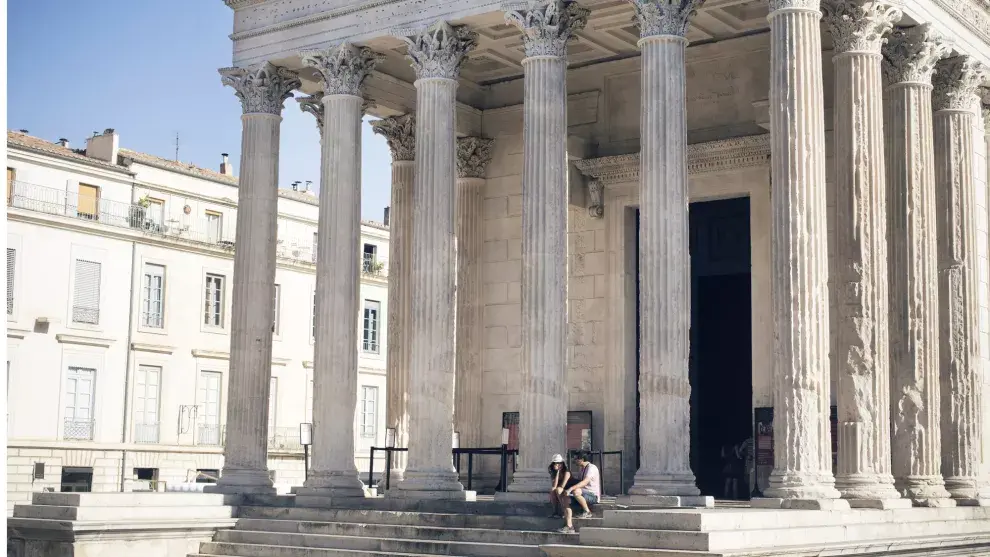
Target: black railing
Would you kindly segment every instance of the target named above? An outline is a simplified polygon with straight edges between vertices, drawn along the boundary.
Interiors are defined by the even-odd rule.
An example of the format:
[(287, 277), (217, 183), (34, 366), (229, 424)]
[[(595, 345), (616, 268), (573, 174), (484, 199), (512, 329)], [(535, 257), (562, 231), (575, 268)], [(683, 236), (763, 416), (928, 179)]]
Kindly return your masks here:
[[(515, 472), (516, 465), (515, 458), (519, 454), (517, 449), (508, 449), (505, 444), (500, 447), (490, 448), (462, 448), (452, 449), (452, 456), (455, 469), (460, 477), (461, 461), (461, 455), (467, 455), (467, 490), (473, 490), (473, 468), (475, 455), (500, 456), (499, 470), (499, 483), (495, 491), (504, 491), (507, 485), (509, 457), (512, 457), (512, 468)], [(375, 452), (385, 452), (384, 486), (386, 491), (390, 488), (390, 474), (392, 466), (392, 452), (407, 452), (409, 448), (379, 447), (370, 447), (368, 486), (373, 485), (374, 481)]]

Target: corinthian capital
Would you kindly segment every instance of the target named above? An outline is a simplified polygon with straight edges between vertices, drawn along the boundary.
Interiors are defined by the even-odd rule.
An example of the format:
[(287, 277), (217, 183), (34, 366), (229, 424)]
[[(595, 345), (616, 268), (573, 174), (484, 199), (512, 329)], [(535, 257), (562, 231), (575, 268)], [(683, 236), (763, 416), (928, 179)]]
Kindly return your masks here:
[(886, 40), (884, 35), (892, 29), (894, 23), (900, 19), (902, 14), (900, 5), (890, 1), (834, 0), (822, 0), (823, 19), (832, 34), (835, 54), (855, 52), (880, 53), (881, 47)]
[(325, 93), (316, 93), (310, 96), (297, 97), (296, 99), (299, 104), (300, 109), (304, 112), (313, 115), (316, 119), (319, 131), (322, 137), (324, 125), (324, 106), (322, 100)]
[(485, 178), (487, 167), (491, 160), (491, 151), (495, 140), (478, 137), (466, 137), (457, 139), (457, 153), (456, 165), (459, 178)]
[(931, 84), (936, 63), (949, 54), (950, 47), (928, 23), (905, 29), (895, 29), (882, 49), (883, 59), (882, 69), (884, 80), (888, 85), (907, 82)]
[(983, 87), (981, 90), (981, 106), (982, 116), (984, 120), (984, 127), (986, 135), (990, 136), (990, 87)]
[(630, 0), (634, 7), (640, 27), (640, 35), (644, 38), (652, 36), (672, 35), (682, 37), (686, 36), (690, 19), (706, 0)]
[(361, 96), (362, 85), (383, 56), (365, 47), (359, 47), (345, 43), (322, 50), (313, 50), (300, 53), (303, 66), (314, 68), (321, 79), (325, 95), (346, 95)]
[(440, 21), (420, 34), (404, 38), (408, 46), (407, 57), (411, 63), (418, 79), (437, 78), (458, 79), (460, 68), (467, 53), (477, 45), (477, 35), (464, 26), (453, 26), (444, 21)]
[(413, 161), (415, 157), (415, 117), (411, 114), (407, 114), (380, 119), (371, 122), (373, 132), (384, 137), (391, 151), (393, 161)]
[(505, 20), (523, 31), (526, 57), (543, 56), (565, 57), (567, 42), (573, 38), (575, 33), (585, 27), (590, 12), (575, 2), (568, 0), (531, 0), (527, 5), (506, 11)]
[(978, 102), (977, 94), (982, 83), (988, 76), (987, 68), (977, 61), (968, 56), (956, 56), (937, 63), (934, 80), (933, 103), (934, 110), (973, 110)]
[(223, 84), (234, 88), (236, 95), (241, 101), (244, 114), (261, 113), (267, 114), (280, 115), (284, 105), (284, 100), (292, 96), (292, 91), (302, 85), (296, 73), (281, 67), (266, 62), (249, 68), (223, 68), (219, 70)]

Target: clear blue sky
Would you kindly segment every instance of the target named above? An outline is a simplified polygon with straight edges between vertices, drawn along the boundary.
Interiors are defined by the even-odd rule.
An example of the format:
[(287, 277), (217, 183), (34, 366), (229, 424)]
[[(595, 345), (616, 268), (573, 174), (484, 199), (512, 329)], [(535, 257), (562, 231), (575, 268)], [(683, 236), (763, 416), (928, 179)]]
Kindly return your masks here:
[[(241, 107), (232, 89), (222, 86), (216, 69), (231, 65), (232, 11), (220, 0), (169, 0), (165, 2), (110, 0), (80, 2), (76, 0), (25, 0), (8, 2), (8, 126), (51, 141), (66, 137), (73, 147), (82, 147), (92, 132), (114, 127), (119, 133), (122, 147), (173, 159), (175, 152), (175, 133), (179, 133), (179, 160), (218, 170), (222, 151), (230, 154), (236, 169), (240, 156)], [(283, 112), (279, 185), (286, 188), (294, 181), (312, 180), (318, 188), (320, 165), (319, 137), (315, 122), (289, 99)], [(367, 122), (363, 127), (362, 217), (380, 221), (390, 194), (390, 154), (384, 139), (372, 134)]]

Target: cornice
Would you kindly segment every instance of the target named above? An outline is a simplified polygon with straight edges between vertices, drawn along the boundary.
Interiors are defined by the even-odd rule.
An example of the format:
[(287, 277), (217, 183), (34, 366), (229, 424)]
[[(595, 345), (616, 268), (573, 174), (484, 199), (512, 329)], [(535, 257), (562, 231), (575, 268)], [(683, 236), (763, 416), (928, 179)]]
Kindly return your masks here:
[(115, 341), (115, 339), (108, 338), (66, 334), (57, 334), (55, 335), (57, 342), (64, 344), (71, 344), (109, 348)]
[[(767, 165), (770, 157), (770, 134), (761, 134), (752, 136), (688, 145), (688, 174), (693, 175), (723, 172), (742, 168)], [(580, 172), (605, 186), (638, 180), (640, 173), (640, 157), (638, 153), (574, 161), (575, 165)]]
[(986, 0), (933, 0), (933, 3), (950, 15), (964, 26), (968, 28), (982, 39), (984, 43), (990, 44), (990, 3)]
[[(194, 358), (207, 359), (229, 360), (230, 356), (229, 352), (209, 350), (193, 349), (192, 348), (191, 353)], [(273, 357), (271, 361), (272, 365), (286, 366), (291, 360), (287, 358), (277, 358)]]
[(143, 343), (131, 342), (131, 351), (137, 351), (153, 353), (166, 354), (170, 355), (175, 351), (175, 347), (163, 345)]

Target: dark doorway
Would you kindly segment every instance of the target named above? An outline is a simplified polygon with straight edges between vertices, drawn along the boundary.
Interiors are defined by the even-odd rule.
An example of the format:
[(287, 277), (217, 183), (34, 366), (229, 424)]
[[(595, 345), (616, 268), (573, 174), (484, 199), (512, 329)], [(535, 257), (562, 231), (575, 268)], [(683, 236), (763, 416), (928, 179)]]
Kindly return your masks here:
[(750, 437), (752, 428), (751, 280), (749, 198), (691, 203), (690, 208), (691, 293), (691, 350), (690, 354), (691, 410), (691, 462), (701, 494), (733, 499), (731, 488), (727, 494), (726, 477), (736, 477), (735, 499), (747, 499), (750, 491), (743, 473), (745, 463), (731, 450)]

